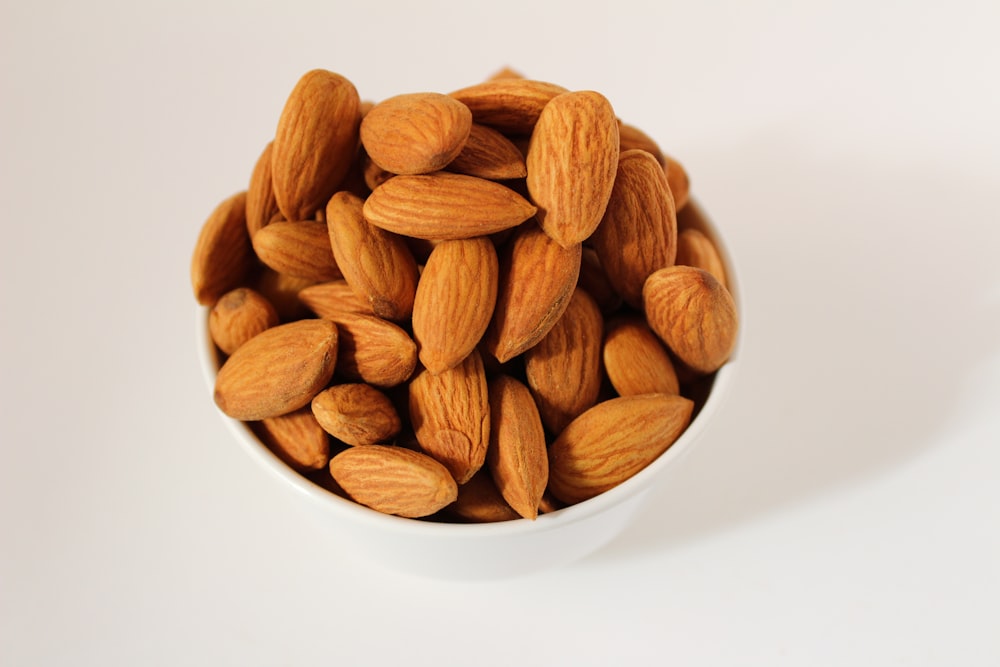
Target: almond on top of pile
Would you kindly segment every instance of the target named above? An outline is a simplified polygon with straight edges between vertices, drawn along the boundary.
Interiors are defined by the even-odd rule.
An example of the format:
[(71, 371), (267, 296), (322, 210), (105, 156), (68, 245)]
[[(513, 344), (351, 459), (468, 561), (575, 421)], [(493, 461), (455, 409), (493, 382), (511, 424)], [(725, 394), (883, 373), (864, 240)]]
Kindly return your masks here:
[(714, 374), (734, 352), (739, 321), (717, 241), (689, 200), (689, 174), (649, 136), (617, 116), (609, 99), (592, 90), (571, 90), (504, 70), (484, 81), (452, 92), (405, 93), (373, 103), (363, 100), (353, 82), (334, 72), (318, 69), (302, 75), (287, 99), (274, 133), (251, 170), (248, 188), (222, 200), (201, 228), (190, 267), (194, 298), (209, 310), (207, 324), (220, 363), (213, 396), (221, 412), (248, 425), (266, 446), (290, 466), (332, 492), (386, 514), (453, 522), (485, 522), (529, 518), (587, 500), (629, 479), (670, 447), (689, 425)]

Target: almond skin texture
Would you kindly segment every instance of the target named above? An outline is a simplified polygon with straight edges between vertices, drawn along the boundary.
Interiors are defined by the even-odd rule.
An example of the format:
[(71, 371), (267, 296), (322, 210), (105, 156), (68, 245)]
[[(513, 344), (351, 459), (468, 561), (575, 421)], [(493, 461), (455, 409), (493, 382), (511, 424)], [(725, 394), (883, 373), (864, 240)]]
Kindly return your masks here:
[(438, 244), (430, 254), (417, 286), (412, 319), (413, 334), (418, 346), (420, 362), (432, 373), (440, 373), (458, 364), (474, 350), (485, 332), (492, 317), (497, 297), (499, 264), (494, 246), (488, 238), (444, 241)]
[(487, 459), (490, 472), (499, 491), (508, 504), (522, 517), (534, 520), (538, 514), (538, 508), (548, 482), (549, 470), (544, 429), (537, 409), (529, 388), (509, 376), (501, 375), (489, 383), (489, 398), (491, 421), (489, 448)]
[(253, 170), (250, 183), (247, 191), (246, 212), (246, 221), (248, 232), (252, 238), (254, 234), (269, 223), (275, 215), (280, 213), (273, 191), (271, 166), (273, 142), (269, 142), (260, 156)]
[(428, 456), (405, 448), (379, 445), (364, 445), (347, 449), (331, 459), (329, 469), (334, 480), (353, 500), (383, 513), (415, 518), (433, 514), (457, 499), (457, 485), (443, 465)]
[(511, 508), (501, 495), (488, 471), (482, 470), (467, 482), (459, 486), (457, 499), (453, 504), (447, 507), (448, 514), (461, 520), (476, 523), (489, 523), (513, 520), (521, 518), (519, 514)]
[(635, 308), (642, 308), (642, 291), (646, 278), (656, 270), (673, 265), (676, 256), (677, 236), (677, 223), (673, 200), (661, 167), (650, 153), (640, 150), (630, 150), (621, 155), (611, 197), (602, 221), (592, 239), (594, 247), (601, 258), (602, 266), (609, 281), (626, 303)]
[(587, 239), (598, 226), (606, 209), (615, 179), (619, 156), (618, 124), (611, 105), (605, 97), (593, 91), (578, 91), (563, 94), (552, 99), (543, 110), (534, 129), (527, 156), (527, 186), (532, 200), (538, 207), (537, 219), (547, 234), (564, 247), (575, 245)]
[(333, 255), (342, 274), (359, 299), (368, 304), (372, 311), (380, 317), (397, 322), (408, 320), (412, 313), (419, 272), (415, 259), (402, 238), (368, 223), (363, 216), (363, 199), (348, 192), (338, 192), (330, 200), (326, 208), (328, 236)]
[(345, 311), (324, 312), (324, 318), (336, 323), (339, 333), (337, 372), (338, 377), (351, 382), (363, 382), (382, 388), (392, 387), (407, 381), (415, 370), (417, 359), (416, 345), (407, 332), (395, 324), (372, 315)]
[(377, 104), (365, 115), (360, 127), (360, 139), (369, 157), (384, 170), (397, 174), (422, 174), (440, 170), (459, 155), (469, 136), (472, 124), (472, 115), (468, 107), (451, 97), (437, 93), (410, 93), (389, 98)]
[(653, 155), (661, 165), (665, 162), (664, 155), (656, 142), (647, 134), (637, 127), (622, 122), (619, 126), (620, 151), (624, 152), (628, 150), (637, 149), (645, 150)]
[(474, 122), (492, 127), (509, 136), (530, 135), (543, 109), (550, 100), (559, 95), (568, 92), (566, 88), (550, 83), (520, 78), (495, 79), (452, 92), (451, 96), (465, 104), (472, 112)]
[(343, 279), (308, 285), (298, 293), (298, 298), (301, 303), (318, 316), (326, 319), (335, 320), (338, 313), (354, 313), (370, 315), (374, 314), (369, 304), (361, 300), (350, 285)]
[(374, 444), (388, 441), (398, 434), (401, 428), (401, 422), (398, 413), (389, 398), (379, 390), (362, 382), (331, 386), (314, 397), (311, 403), (312, 413), (323, 430), (346, 444), (354, 446)]
[(521, 227), (501, 252), (497, 305), (485, 339), (488, 351), (501, 363), (505, 363), (534, 345), (546, 335), (566, 309), (579, 277), (582, 249), (581, 245), (564, 248), (554, 241), (532, 222)]
[(664, 345), (649, 327), (644, 318), (638, 315), (630, 315), (616, 318), (608, 323), (602, 350), (602, 356), (607, 376), (618, 395), (625, 396), (653, 393), (676, 395), (680, 393), (678, 378), (672, 362)]
[(302, 221), (284, 221), (272, 222), (256, 232), (252, 241), (254, 250), (262, 262), (270, 268), (280, 273), (317, 282), (334, 280), (343, 277), (332, 252), (326, 223), (310, 220)]
[(272, 304), (257, 292), (249, 288), (238, 288), (223, 295), (212, 308), (209, 315), (209, 329), (212, 340), (225, 354), (230, 355), (243, 344), (258, 334), (279, 324), (278, 314)]
[(552, 434), (558, 434), (575, 418), (594, 405), (598, 398), (601, 385), (601, 351), (603, 335), (603, 317), (595, 301), (584, 291), (576, 289), (566, 310), (546, 336), (524, 353), (526, 378), (544, 424)]
[(716, 247), (709, 237), (698, 229), (690, 228), (679, 231), (678, 236), (678, 246), (676, 264), (696, 267), (707, 271), (713, 275), (723, 286), (727, 286), (725, 267), (721, 257)]
[(698, 373), (710, 373), (721, 367), (727, 360), (735, 347), (738, 325), (735, 303), (730, 293), (707, 271), (689, 266), (673, 266), (656, 272), (649, 277), (643, 290), (644, 308), (649, 325), (657, 335), (682, 362)]
[(308, 72), (300, 78), (287, 100), (279, 120), (272, 148), (272, 177), (275, 199), (286, 220), (308, 220), (323, 207), (345, 178), (354, 160), (359, 142), (360, 100), (354, 85), (340, 74), (318, 69)]
[(338, 333), (336, 325), (326, 320), (301, 320), (268, 329), (243, 345), (230, 356), (220, 369), (216, 378), (214, 397), (219, 408), (231, 418), (246, 421), (254, 421), (286, 414), (309, 404), (315, 394), (328, 384), (333, 375), (338, 349)]
[(568, 504), (573, 504), (589, 499), (618, 485), (642, 470), (671, 446), (689, 424), (694, 402), (682, 397), (652, 394), (616, 398), (600, 403), (578, 417), (558, 436), (549, 449), (550, 480), (549, 491), (558, 499)]
[(669, 186), (674, 198), (676, 209), (679, 211), (684, 208), (689, 200), (690, 184), (689, 175), (680, 162), (668, 155), (664, 155), (662, 163), (663, 167)]
[(492, 181), (462, 174), (438, 172), (433, 174), (395, 176), (374, 190), (364, 203), (364, 216), (369, 222), (388, 231), (421, 239), (436, 240), (460, 239), (486, 235), (514, 227), (532, 217), (536, 211), (535, 206), (511, 189)]
[(473, 124), (465, 146), (456, 158), (447, 165), (448, 171), (494, 180), (503, 180), (525, 178), (527, 171), (524, 157), (515, 144), (498, 131), (485, 125)]
[(466, 483), (482, 466), (486, 457), (491, 422), (486, 378), (481, 358), (477, 352), (471, 352), (463, 362), (453, 368), (436, 375), (424, 369), (415, 376), (409, 386), (409, 413), (415, 435), (423, 451), (444, 464), (459, 484)]
[(259, 424), (259, 430), (262, 438), (272, 451), (293, 468), (300, 471), (323, 470), (327, 465), (330, 458), (329, 437), (312, 414), (311, 409), (307, 406), (284, 415), (262, 420)]
[(191, 261), (190, 277), (195, 298), (202, 305), (211, 306), (225, 293), (244, 284), (254, 269), (256, 262), (246, 226), (246, 192), (240, 192), (226, 199), (217, 206), (201, 228)]

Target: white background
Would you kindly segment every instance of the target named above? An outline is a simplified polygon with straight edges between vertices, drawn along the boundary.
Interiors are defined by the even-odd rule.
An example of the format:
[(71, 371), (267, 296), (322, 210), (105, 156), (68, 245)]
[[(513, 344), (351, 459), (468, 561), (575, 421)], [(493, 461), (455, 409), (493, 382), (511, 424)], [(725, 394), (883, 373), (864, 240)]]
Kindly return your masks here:
[[(1000, 8), (995, 2), (455, 2), (4, 2), (0, 9), (0, 659), (2, 665), (977, 665), (1000, 665)], [(506, 64), (538, 79), (604, 92), (624, 120), (643, 128), (689, 168), (694, 193), (719, 226), (739, 266), (745, 312), (742, 369), (716, 425), (615, 542), (570, 567), (500, 583), (455, 584), (416, 579), (356, 564), (226, 433), (197, 367), (189, 260), (201, 224), (219, 200), (244, 187), (295, 80), (308, 69), (323, 67), (347, 75), (367, 100), (422, 90), (447, 92), (479, 81)]]

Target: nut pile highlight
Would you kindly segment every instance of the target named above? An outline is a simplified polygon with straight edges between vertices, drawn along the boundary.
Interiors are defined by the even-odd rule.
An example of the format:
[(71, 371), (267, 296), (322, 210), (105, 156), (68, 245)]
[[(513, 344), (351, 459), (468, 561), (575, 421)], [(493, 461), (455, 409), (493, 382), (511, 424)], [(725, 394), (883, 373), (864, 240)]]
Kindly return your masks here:
[(529, 518), (592, 498), (632, 477), (669, 448), (685, 429), (736, 343), (737, 312), (711, 231), (688, 202), (689, 175), (644, 132), (619, 120), (606, 97), (525, 78), (509, 70), (448, 95), (430, 92), (399, 95), (374, 104), (363, 102), (354, 85), (340, 74), (316, 69), (301, 77), (285, 104), (274, 136), (253, 168), (249, 188), (224, 200), (204, 223), (192, 258), (191, 279), (196, 300), (210, 309), (207, 325), (219, 355), (214, 401), (227, 416), (246, 422), (270, 449), (309, 479), (348, 499), (385, 513), (445, 521), (484, 522)]

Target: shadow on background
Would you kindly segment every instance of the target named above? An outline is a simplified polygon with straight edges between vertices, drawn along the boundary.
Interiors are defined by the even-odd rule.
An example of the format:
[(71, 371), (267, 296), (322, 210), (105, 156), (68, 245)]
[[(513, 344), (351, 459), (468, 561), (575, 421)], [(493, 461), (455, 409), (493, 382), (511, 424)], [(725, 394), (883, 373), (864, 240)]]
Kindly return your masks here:
[(703, 440), (667, 475), (645, 508), (619, 538), (591, 558), (610, 559), (662, 549), (718, 533), (897, 468), (933, 445), (940, 446), (971, 372), (1000, 347), (1000, 272), (997, 268), (1000, 215), (982, 219), (987, 206), (998, 209), (987, 181), (969, 182), (961, 169), (951, 173), (928, 155), (928, 165), (859, 157), (813, 158), (784, 136), (765, 136), (749, 145), (732, 147), (711, 156), (703, 168), (713, 189), (705, 192), (694, 169), (693, 191), (720, 231), (737, 263), (744, 313), (741, 364), (733, 391)]

